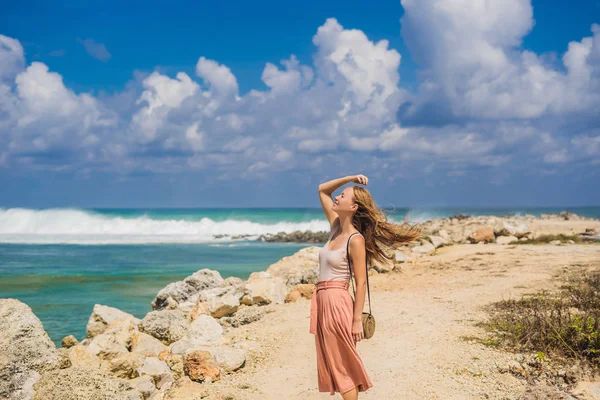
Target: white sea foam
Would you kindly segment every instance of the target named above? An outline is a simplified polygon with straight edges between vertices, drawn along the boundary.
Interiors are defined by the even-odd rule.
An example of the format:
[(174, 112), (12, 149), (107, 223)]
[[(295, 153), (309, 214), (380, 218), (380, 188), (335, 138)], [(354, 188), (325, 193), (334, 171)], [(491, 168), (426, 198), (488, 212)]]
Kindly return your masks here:
[[(254, 239), (263, 234), (274, 234), (280, 232), (290, 233), (296, 231), (328, 231), (329, 225), (325, 219), (305, 222), (289, 222), (283, 221), (271, 224), (261, 223), (245, 220), (235, 220), (215, 221), (209, 218), (203, 218), (197, 221), (181, 219), (161, 220), (143, 216), (131, 218), (104, 215), (85, 210), (71, 209), (51, 209), (39, 210), (18, 208), (0, 209), (0, 243), (29, 243), (42, 244), (46, 243), (95, 244), (187, 243), (198, 243), (230, 241), (232, 236), (249, 235), (248, 239)], [(226, 235), (220, 239), (214, 239), (219, 235)]]

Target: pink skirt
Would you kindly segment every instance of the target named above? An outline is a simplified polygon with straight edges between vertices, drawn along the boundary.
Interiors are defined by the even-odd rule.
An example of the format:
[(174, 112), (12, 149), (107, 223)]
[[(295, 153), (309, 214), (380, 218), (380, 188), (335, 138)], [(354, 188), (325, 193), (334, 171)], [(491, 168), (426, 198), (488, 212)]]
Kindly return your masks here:
[(311, 302), (310, 325), (310, 333), (314, 334), (317, 354), (317, 371), (319, 392), (329, 392), (333, 396), (335, 392), (344, 393), (355, 388), (361, 393), (374, 386), (366, 372), (356, 348), (356, 344), (351, 334), (354, 304), (348, 289), (349, 284), (346, 282), (329, 280), (318, 282), (312, 296)]

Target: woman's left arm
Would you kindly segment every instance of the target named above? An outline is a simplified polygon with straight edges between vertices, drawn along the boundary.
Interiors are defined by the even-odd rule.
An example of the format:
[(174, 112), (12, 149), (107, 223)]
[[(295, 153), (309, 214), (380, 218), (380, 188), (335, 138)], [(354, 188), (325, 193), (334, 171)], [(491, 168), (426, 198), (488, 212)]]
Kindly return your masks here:
[(352, 333), (354, 340), (357, 341), (364, 339), (364, 334), (362, 324), (362, 316), (366, 291), (366, 276), (367, 272), (366, 263), (366, 256), (365, 241), (363, 235), (356, 235), (351, 238), (349, 248), (349, 253), (352, 263), (352, 268), (355, 281), (356, 290), (353, 314)]

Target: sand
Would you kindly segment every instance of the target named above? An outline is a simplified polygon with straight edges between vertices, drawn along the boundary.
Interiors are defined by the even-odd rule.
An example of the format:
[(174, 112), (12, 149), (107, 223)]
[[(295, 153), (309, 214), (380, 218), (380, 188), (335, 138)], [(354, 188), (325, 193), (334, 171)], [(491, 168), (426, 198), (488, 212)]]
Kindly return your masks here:
[[(358, 397), (366, 399), (482, 399), (567, 398), (555, 393), (553, 388), (533, 387), (523, 379), (500, 371), (498, 367), (514, 359), (514, 355), (462, 338), (470, 336), (484, 337), (486, 332), (474, 325), (486, 316), (481, 306), (503, 299), (518, 298), (523, 294), (557, 286), (556, 274), (566, 270), (573, 271), (584, 268), (600, 267), (600, 244), (536, 245), (461, 244), (438, 249), (436, 253), (403, 265), (401, 271), (370, 276), (372, 307), (377, 323), (376, 334), (370, 339), (358, 342), (357, 347), (374, 386)], [(339, 394), (319, 393), (317, 388), (316, 359), (314, 336), (309, 333), (309, 300), (266, 306), (270, 311), (262, 320), (225, 332), (230, 341), (253, 340), (260, 345), (259, 351), (251, 352), (245, 367), (209, 386), (210, 392), (231, 399), (318, 399), (341, 398)], [(555, 233), (581, 231), (586, 227), (599, 227), (600, 223), (565, 221), (565, 223), (548, 222), (545, 230)]]

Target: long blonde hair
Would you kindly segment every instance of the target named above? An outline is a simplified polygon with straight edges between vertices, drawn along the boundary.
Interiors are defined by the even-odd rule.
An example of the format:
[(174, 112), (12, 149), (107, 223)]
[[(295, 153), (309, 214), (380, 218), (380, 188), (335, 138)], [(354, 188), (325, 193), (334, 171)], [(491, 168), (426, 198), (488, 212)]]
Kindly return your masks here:
[(384, 264), (395, 258), (394, 248), (398, 246), (414, 242), (421, 237), (421, 230), (419, 224), (410, 225), (407, 221), (398, 224), (389, 222), (387, 217), (382, 210), (377, 207), (371, 195), (365, 188), (358, 186), (353, 186), (354, 201), (359, 206), (352, 219), (352, 223), (357, 230), (364, 236), (366, 249), (367, 267), (374, 261)]

